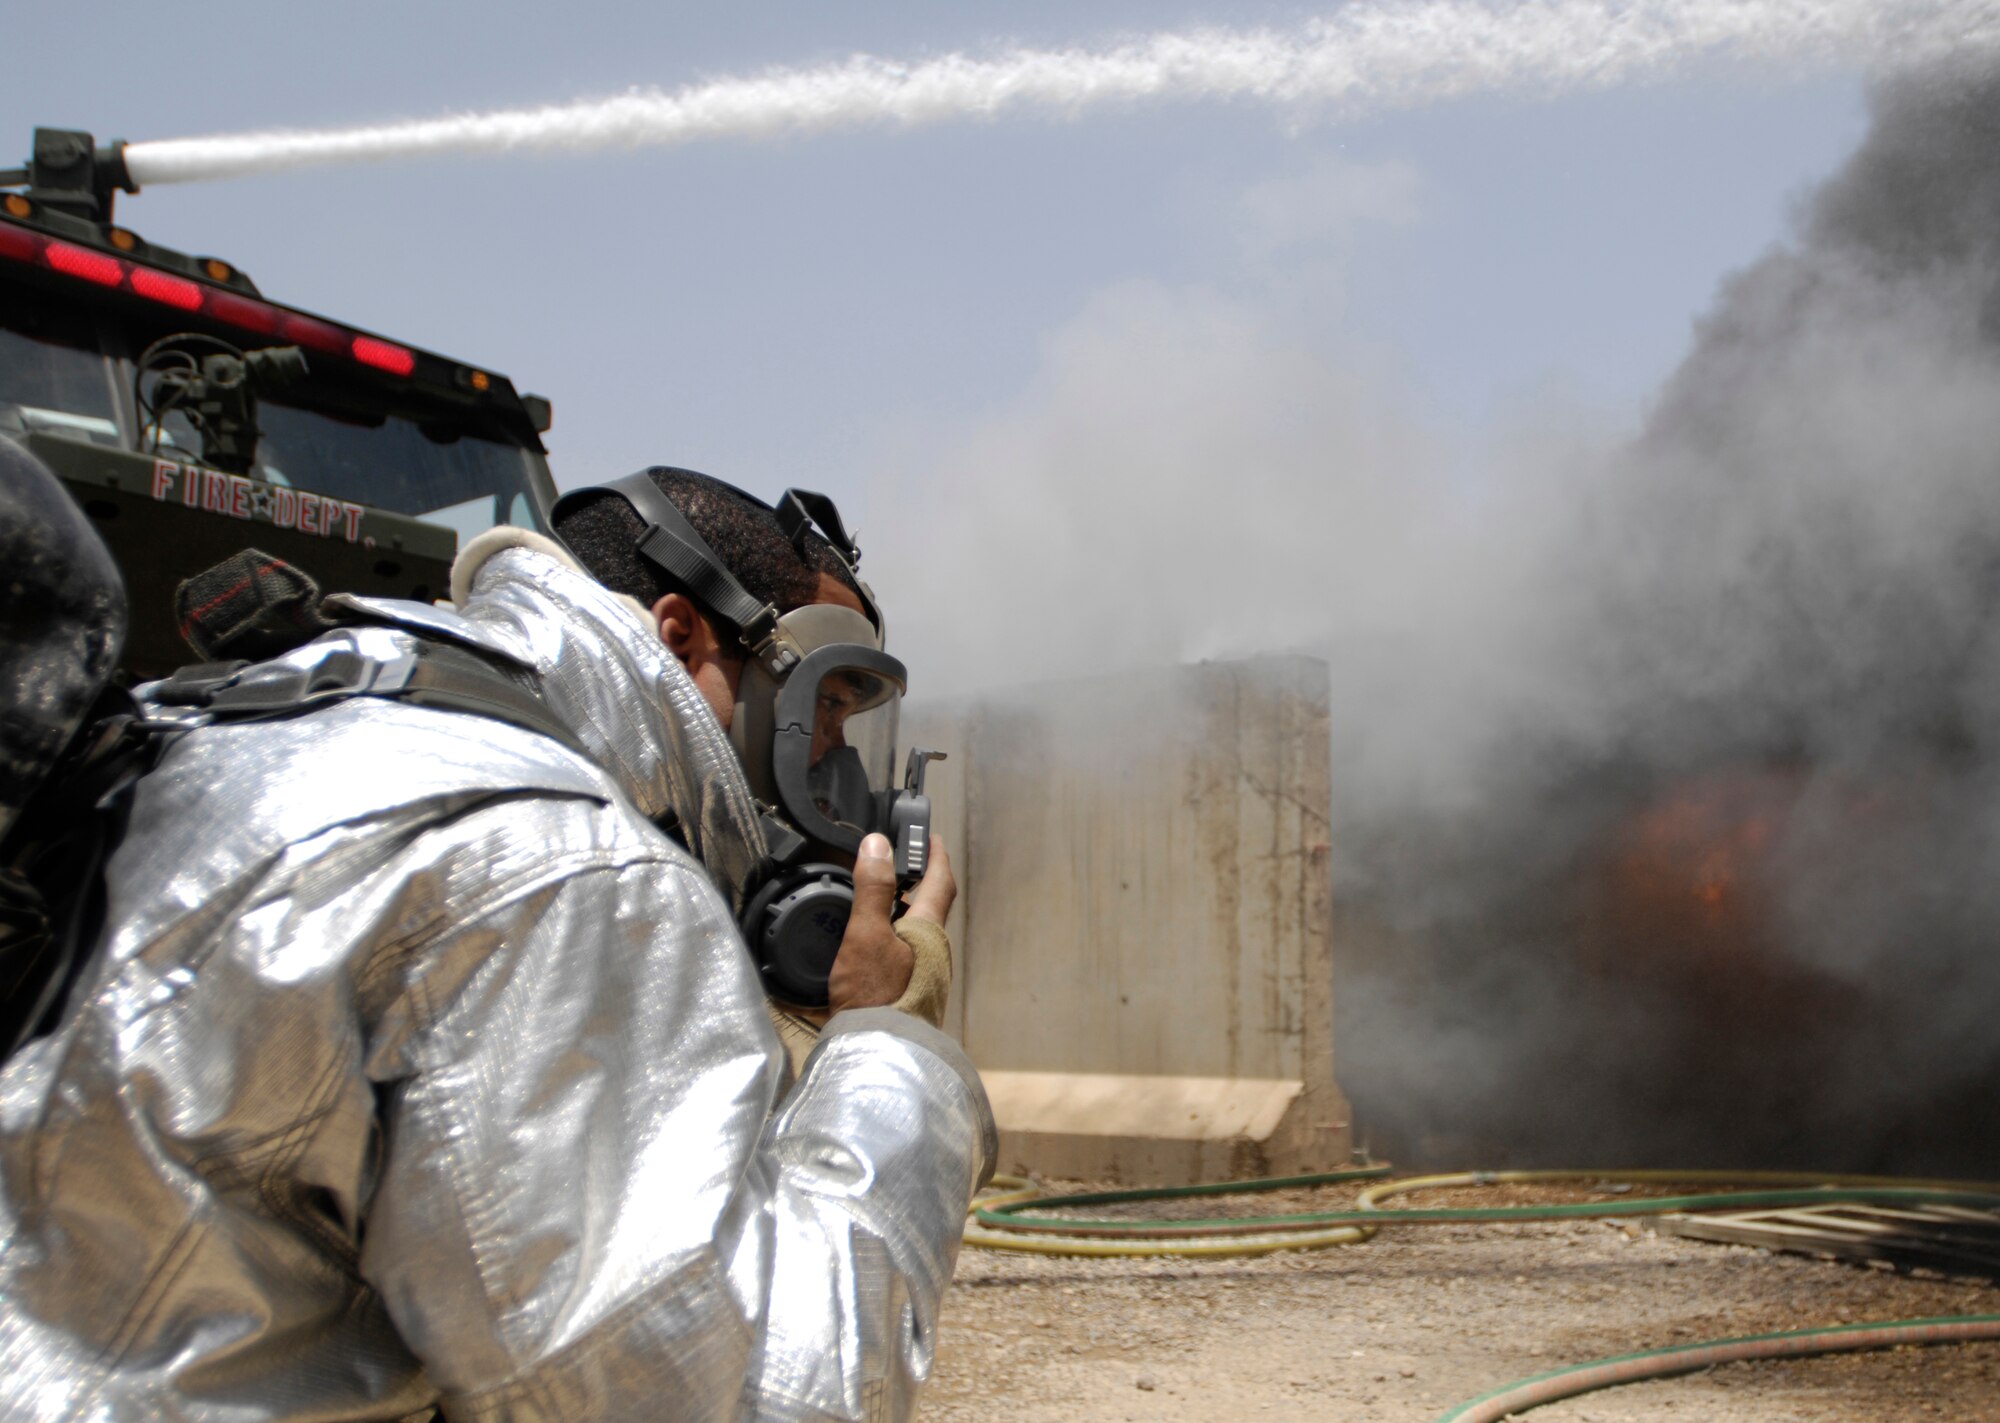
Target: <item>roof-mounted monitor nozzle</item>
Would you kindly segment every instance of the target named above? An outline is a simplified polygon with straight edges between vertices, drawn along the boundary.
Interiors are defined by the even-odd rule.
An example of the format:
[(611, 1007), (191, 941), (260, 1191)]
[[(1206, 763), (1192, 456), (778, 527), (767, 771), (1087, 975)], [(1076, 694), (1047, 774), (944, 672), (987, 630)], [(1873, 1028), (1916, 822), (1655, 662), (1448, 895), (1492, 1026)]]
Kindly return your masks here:
[(125, 163), (125, 140), (114, 140), (106, 146), (96, 146), (91, 133), (48, 128), (35, 129), (33, 152), (26, 168), (0, 171), (0, 186), (28, 185), (28, 198), (39, 205), (105, 224), (112, 220), (115, 194), (120, 190), (136, 194), (139, 190)]

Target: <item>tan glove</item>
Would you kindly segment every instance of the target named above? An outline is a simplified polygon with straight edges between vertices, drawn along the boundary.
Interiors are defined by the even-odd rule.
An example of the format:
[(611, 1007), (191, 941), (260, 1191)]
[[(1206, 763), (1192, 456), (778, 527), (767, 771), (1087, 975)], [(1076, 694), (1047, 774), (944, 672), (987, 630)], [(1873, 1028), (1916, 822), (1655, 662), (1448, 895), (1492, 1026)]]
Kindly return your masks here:
[(952, 952), (947, 930), (929, 919), (906, 917), (894, 925), (897, 936), (912, 949), (913, 963), (909, 986), (893, 1006), (923, 1020), (933, 1026), (942, 1028), (947, 1010), (952, 979)]

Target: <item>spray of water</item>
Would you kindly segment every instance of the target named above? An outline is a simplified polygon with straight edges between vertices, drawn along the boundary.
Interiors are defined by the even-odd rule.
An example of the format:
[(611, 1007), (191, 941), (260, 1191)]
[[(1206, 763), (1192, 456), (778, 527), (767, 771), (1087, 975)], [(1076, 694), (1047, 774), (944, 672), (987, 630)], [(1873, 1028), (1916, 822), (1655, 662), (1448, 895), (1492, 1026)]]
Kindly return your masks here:
[(1486, 92), (1554, 93), (1656, 79), (1696, 61), (1733, 61), (1796, 66), (1858, 62), (1894, 66), (2000, 43), (2000, 3), (1992, 0), (1445, 0), (1375, 4), (1361, 0), (1293, 32), (1206, 29), (1149, 36), (1102, 49), (1018, 50), (980, 59), (956, 53), (911, 64), (863, 55), (822, 67), (774, 70), (667, 91), (646, 88), (603, 99), (331, 130), (290, 130), (135, 143), (126, 150), (130, 172), (142, 185), (207, 180), (306, 165), (390, 159), (439, 153), (674, 145), (703, 139), (816, 133), (868, 124), (916, 125), (1029, 111), (1068, 115), (1101, 104), (1159, 99), (1236, 99), (1350, 117)]

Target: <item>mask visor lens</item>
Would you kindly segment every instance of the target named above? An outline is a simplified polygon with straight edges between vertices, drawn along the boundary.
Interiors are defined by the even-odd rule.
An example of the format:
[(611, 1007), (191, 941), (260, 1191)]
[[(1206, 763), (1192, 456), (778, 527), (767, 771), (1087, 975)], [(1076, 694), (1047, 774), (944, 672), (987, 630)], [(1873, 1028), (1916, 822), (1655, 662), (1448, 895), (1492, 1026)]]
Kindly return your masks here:
[(891, 789), (901, 689), (897, 684), (872, 672), (850, 668), (834, 668), (821, 677), (815, 698), (808, 780), (814, 805), (831, 821), (864, 833), (876, 829), (874, 792)]

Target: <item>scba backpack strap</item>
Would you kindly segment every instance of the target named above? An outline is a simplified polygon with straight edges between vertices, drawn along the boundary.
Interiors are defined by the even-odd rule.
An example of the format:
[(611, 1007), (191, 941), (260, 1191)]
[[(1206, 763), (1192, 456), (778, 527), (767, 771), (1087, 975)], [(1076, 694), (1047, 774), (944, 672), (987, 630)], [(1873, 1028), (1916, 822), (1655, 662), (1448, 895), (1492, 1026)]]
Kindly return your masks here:
[(289, 716), (364, 695), (489, 717), (550, 738), (581, 755), (584, 751), (570, 730), (552, 714), (526, 677), (504, 670), (482, 655), (458, 645), (401, 629), (416, 642), (410, 655), (378, 660), (351, 648), (335, 649), (312, 664), (298, 665), (288, 662), (202, 664), (185, 668), (152, 687), (150, 699), (164, 707), (185, 709), (193, 715), (173, 724), (179, 728)]
[[(326, 598), (313, 578), (281, 559), (251, 547), (178, 585), (175, 612), (184, 639), (207, 661), (185, 667), (152, 686), (150, 700), (165, 707), (193, 709), (210, 721), (290, 715), (333, 701), (364, 695), (486, 716), (547, 736), (581, 752), (568, 729), (548, 712), (527, 669), (481, 641), (465, 625), (424, 605), (338, 593)], [(386, 625), (418, 640), (414, 656), (380, 660), (351, 647), (333, 647), (315, 661), (276, 660), (339, 628)]]

